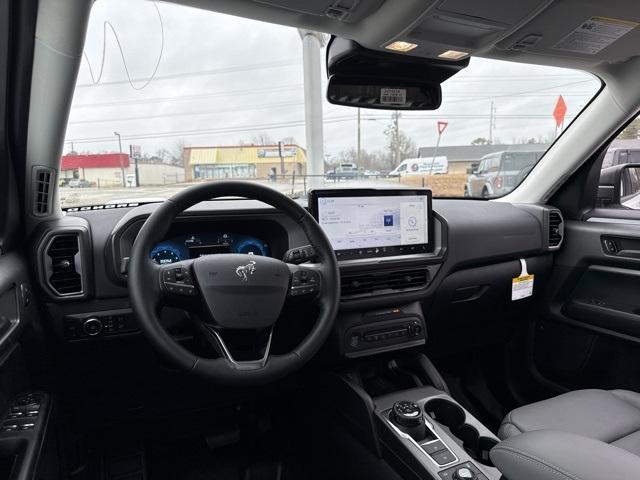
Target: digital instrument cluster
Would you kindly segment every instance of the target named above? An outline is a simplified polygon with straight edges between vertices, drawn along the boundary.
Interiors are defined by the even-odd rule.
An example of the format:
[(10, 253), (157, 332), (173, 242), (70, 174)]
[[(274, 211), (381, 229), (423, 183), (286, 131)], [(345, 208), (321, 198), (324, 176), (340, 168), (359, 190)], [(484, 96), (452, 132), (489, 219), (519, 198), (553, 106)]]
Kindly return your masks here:
[(149, 255), (158, 265), (169, 264), (188, 259), (192, 259), (205, 255), (225, 253), (237, 253), (264, 256), (270, 256), (269, 246), (266, 242), (248, 235), (229, 233), (204, 233), (200, 234), (190, 234), (177, 236), (164, 241), (155, 246)]

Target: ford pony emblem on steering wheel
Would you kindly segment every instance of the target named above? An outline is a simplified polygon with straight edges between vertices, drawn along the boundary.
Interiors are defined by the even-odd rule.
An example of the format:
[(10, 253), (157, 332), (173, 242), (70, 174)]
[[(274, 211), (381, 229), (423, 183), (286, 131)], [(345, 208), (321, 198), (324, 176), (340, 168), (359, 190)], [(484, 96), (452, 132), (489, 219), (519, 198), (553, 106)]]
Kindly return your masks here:
[(255, 268), (256, 261), (251, 261), (245, 265), (241, 265), (237, 267), (235, 272), (238, 277), (244, 282), (248, 282), (248, 277), (254, 274), (256, 267)]

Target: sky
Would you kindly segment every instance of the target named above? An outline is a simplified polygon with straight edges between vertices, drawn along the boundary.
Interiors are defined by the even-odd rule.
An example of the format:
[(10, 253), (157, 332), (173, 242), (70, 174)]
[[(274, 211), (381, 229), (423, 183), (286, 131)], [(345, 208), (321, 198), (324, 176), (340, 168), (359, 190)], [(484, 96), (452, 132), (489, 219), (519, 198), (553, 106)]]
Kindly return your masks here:
[[(124, 151), (131, 144), (140, 145), (144, 153), (151, 155), (161, 149), (176, 151), (180, 146), (232, 145), (251, 142), (254, 136), (266, 134), (275, 140), (294, 137), (299, 145), (305, 147), (302, 45), (296, 29), (171, 4), (137, 0), (97, 0), (93, 7), (66, 135), (64, 152), (115, 152), (119, 147), (115, 132), (121, 133)], [(448, 121), (448, 126), (441, 138), (441, 145), (468, 145), (477, 137), (489, 138), (491, 104), (494, 108), (493, 138), (503, 143), (515, 143), (528, 138), (551, 138), (556, 134), (552, 113), (559, 94), (564, 97), (568, 108), (566, 124), (579, 112), (598, 90), (599, 81), (587, 73), (556, 68), (472, 58), (470, 66), (443, 84), (443, 105), (436, 111), (402, 112), (400, 128), (420, 146), (434, 146), (437, 139), (436, 121)], [(325, 157), (335, 156), (342, 150), (355, 147), (357, 135), (357, 109), (329, 104), (323, 100)], [(362, 148), (371, 151), (385, 148), (384, 130), (390, 122), (392, 111), (362, 110)], [(323, 86), (327, 82), (323, 64)]]

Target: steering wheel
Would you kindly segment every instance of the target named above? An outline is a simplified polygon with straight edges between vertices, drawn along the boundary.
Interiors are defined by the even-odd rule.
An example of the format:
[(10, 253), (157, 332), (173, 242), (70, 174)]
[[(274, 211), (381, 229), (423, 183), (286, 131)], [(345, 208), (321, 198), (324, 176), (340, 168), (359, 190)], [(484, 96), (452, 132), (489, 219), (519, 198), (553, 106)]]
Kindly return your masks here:
[[(146, 220), (136, 238), (130, 255), (128, 282), (131, 303), (142, 331), (156, 350), (167, 360), (181, 370), (203, 376), (211, 380), (236, 385), (250, 385), (271, 382), (299, 369), (318, 352), (330, 333), (338, 310), (340, 295), (340, 280), (337, 261), (329, 240), (313, 217), (302, 206), (275, 190), (257, 183), (241, 181), (226, 181), (200, 184), (183, 190), (161, 204)], [(150, 257), (150, 252), (155, 245), (164, 239), (173, 221), (181, 212), (202, 201), (229, 196), (259, 200), (274, 207), (300, 225), (315, 250), (318, 262), (298, 265), (289, 264), (274, 258), (243, 254), (215, 254), (163, 265), (156, 264)], [(274, 326), (286, 302), (298, 300), (317, 305), (318, 318), (305, 338), (290, 353), (277, 355), (270, 354)], [(178, 307), (188, 312), (199, 330), (219, 354), (219, 358), (205, 358), (192, 353), (177, 343), (160, 324), (160, 309), (165, 306)], [(247, 355), (246, 348), (242, 352), (242, 359), (237, 357), (228, 339), (242, 339), (245, 347), (250, 344), (255, 355)]]

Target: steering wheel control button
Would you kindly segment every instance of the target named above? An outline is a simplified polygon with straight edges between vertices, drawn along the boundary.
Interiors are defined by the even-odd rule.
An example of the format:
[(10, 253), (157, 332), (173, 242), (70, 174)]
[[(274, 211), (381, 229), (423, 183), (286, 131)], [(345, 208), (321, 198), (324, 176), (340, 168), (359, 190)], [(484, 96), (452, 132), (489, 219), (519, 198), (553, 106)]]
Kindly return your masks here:
[(103, 324), (101, 320), (97, 318), (93, 317), (84, 321), (83, 326), (83, 331), (89, 336), (96, 336), (101, 333), (103, 328)]
[(290, 296), (294, 297), (299, 296), (314, 295), (318, 293), (320, 281), (320, 275), (317, 271), (303, 269), (305, 270), (297, 270), (293, 272), (290, 292)]
[(298, 264), (310, 261), (315, 259), (317, 255), (313, 246), (308, 245), (301, 247), (288, 250), (283, 257), (283, 261), (287, 263)]
[(165, 289), (168, 293), (181, 296), (196, 296), (196, 290), (194, 284), (192, 275), (188, 267), (179, 267), (168, 267), (163, 270), (162, 275), (162, 282)]

